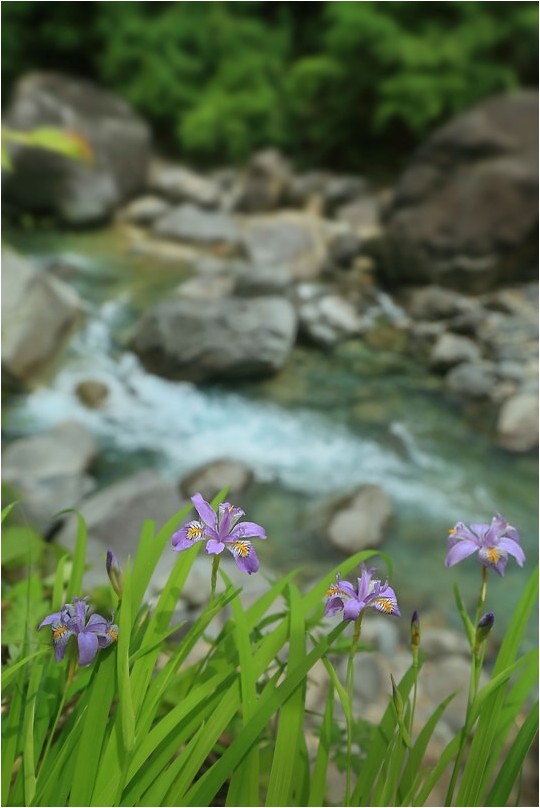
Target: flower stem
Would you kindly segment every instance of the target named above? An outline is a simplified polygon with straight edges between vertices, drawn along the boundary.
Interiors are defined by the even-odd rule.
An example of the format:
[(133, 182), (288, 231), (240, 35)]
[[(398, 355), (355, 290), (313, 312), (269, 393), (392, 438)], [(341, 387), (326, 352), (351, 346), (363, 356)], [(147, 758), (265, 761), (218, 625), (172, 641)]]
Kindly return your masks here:
[[(477, 695), (480, 676), (483, 665), (485, 652), (485, 644), (480, 648), (475, 643), (471, 650), (471, 669), (465, 721), (464, 727), (461, 731), (461, 737), (460, 744), (454, 765), (445, 803), (445, 807), (451, 805), (458, 774), (466, 743), (470, 733), (471, 727), (470, 723), (471, 709)], [(487, 590), (487, 581), (488, 567), (482, 566), (482, 578), (479, 596), (473, 625), (476, 627), (485, 603)]]
[(217, 575), (221, 556), (217, 554), (213, 556), (212, 564), (211, 579), (211, 593), (210, 600), (214, 600), (216, 588), (217, 582)]
[(352, 746), (353, 712), (354, 686), (354, 658), (356, 653), (361, 632), (361, 625), (363, 613), (362, 611), (354, 624), (354, 630), (348, 660), (346, 680), (346, 687), (349, 707), (347, 718), (347, 755), (345, 804), (347, 807), (350, 803), (351, 791)]

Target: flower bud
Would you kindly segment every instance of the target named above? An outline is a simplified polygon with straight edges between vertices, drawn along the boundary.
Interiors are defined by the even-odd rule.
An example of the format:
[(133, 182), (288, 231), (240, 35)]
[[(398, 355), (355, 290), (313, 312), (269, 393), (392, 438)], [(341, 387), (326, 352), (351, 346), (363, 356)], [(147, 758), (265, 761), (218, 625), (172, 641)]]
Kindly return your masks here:
[(111, 549), (108, 549), (106, 559), (106, 568), (108, 576), (112, 586), (118, 597), (120, 600), (122, 598), (123, 588), (123, 574), (116, 557), (114, 553)]
[(491, 611), (481, 617), (477, 625), (475, 637), (475, 647), (479, 647), (481, 643), (486, 640), (494, 624), (494, 615)]
[(415, 662), (415, 664), (418, 658), (418, 653), (420, 645), (420, 623), (419, 618), (418, 611), (414, 610), (411, 621), (411, 646)]

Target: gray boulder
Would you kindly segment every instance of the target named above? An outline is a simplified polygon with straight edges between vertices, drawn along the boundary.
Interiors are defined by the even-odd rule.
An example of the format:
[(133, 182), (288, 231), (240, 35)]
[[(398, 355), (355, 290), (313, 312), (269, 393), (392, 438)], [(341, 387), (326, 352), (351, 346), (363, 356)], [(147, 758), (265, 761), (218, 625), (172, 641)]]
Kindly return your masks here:
[(296, 316), (293, 305), (286, 299), (269, 296), (246, 299), (232, 297), (206, 300), (188, 299), (168, 300), (145, 314), (135, 332), (131, 345), (148, 369), (161, 375), (198, 381), (221, 379), (259, 377), (275, 373), (285, 364), (292, 348), (296, 334)]
[(445, 378), (445, 384), (448, 391), (463, 399), (486, 399), (491, 397), (497, 382), (494, 372), (494, 363), (478, 361), (467, 361), (458, 364), (449, 371)]
[(245, 221), (243, 241), (248, 258), (253, 264), (261, 266), (289, 266), (291, 276), (298, 280), (315, 278), (320, 274), (326, 262), (327, 251), (324, 221), (310, 214), (286, 211), (271, 215), (251, 217)]
[(235, 248), (240, 243), (240, 234), (234, 220), (227, 214), (214, 211), (208, 211), (192, 204), (188, 203), (174, 208), (163, 216), (158, 218), (152, 229), (155, 235), (205, 246), (209, 246), (219, 244)]
[(521, 91), (491, 98), (475, 106), (436, 131), (421, 148), (399, 181), (387, 219), (386, 236), (382, 257), (386, 275), (394, 281), (415, 282), (426, 281), (473, 291), (485, 291), (502, 279), (523, 277), (537, 251), (538, 197), (538, 92)]
[(26, 518), (43, 533), (50, 527), (55, 513), (63, 509), (77, 506), (81, 499), (94, 488), (93, 479), (87, 474), (97, 454), (97, 447), (93, 437), (84, 427), (74, 422), (63, 422), (46, 434), (17, 439), (4, 450), (2, 458), (2, 479), (20, 493)]
[(20, 382), (26, 382), (53, 357), (70, 328), (81, 318), (82, 306), (78, 294), (63, 282), (41, 270), (9, 248), (2, 248), (2, 366), (8, 378)]
[(53, 127), (77, 133), (90, 145), (93, 157), (89, 164), (62, 156), (42, 148), (12, 147), (13, 171), (6, 175), (2, 191), (8, 199), (24, 210), (53, 213), (69, 224), (89, 224), (108, 218), (119, 205), (144, 188), (150, 156), (150, 132), (148, 127), (122, 99), (87, 82), (53, 73), (32, 73), (16, 83), (13, 99), (5, 117), (5, 124), (12, 129), (26, 131), (41, 127)]

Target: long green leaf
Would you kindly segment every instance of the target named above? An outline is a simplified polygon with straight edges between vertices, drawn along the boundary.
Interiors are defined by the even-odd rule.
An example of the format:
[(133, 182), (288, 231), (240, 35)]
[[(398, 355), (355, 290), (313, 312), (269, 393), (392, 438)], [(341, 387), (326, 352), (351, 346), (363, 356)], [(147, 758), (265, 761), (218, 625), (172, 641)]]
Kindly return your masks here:
[(327, 773), (330, 750), (332, 729), (334, 702), (334, 688), (332, 683), (330, 683), (327, 696), (324, 716), (321, 728), (318, 747), (310, 787), (309, 798), (306, 804), (311, 808), (323, 805), (327, 787)]
[(527, 754), (538, 732), (538, 701), (528, 715), (511, 746), (485, 802), (485, 806), (500, 806), (507, 805), (512, 788), (516, 781)]
[[(293, 788), (295, 783), (295, 768), (297, 764), (299, 741), (304, 713), (305, 686), (297, 688), (282, 706), (280, 712), (278, 729), (266, 801), (266, 806), (284, 806), (291, 805)], [(290, 627), (289, 654), (287, 674), (303, 667), (306, 657), (305, 638), (306, 632), (300, 595), (296, 587), (291, 583), (288, 588), (289, 600)]]

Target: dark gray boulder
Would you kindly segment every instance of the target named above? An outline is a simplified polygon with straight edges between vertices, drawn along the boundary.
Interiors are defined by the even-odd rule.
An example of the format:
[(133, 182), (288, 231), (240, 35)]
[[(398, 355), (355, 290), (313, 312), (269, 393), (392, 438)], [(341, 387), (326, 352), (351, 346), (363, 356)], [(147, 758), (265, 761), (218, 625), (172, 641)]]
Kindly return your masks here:
[(537, 252), (538, 203), (538, 92), (520, 91), (491, 98), (475, 106), (436, 131), (421, 148), (399, 181), (386, 221), (386, 236), (381, 257), (385, 275), (395, 282), (431, 282), (472, 291), (486, 291), (504, 279), (525, 279)]
[(68, 158), (42, 148), (12, 147), (13, 171), (6, 174), (3, 189), (4, 196), (22, 210), (57, 214), (65, 222), (75, 225), (91, 224), (108, 218), (123, 202), (144, 189), (150, 157), (150, 131), (146, 123), (136, 115), (125, 101), (88, 82), (53, 73), (40, 72), (27, 75), (16, 84), (12, 101), (4, 120), (5, 125), (13, 129), (26, 131), (42, 127), (54, 127), (80, 135), (90, 146), (94, 157), (91, 164)]

